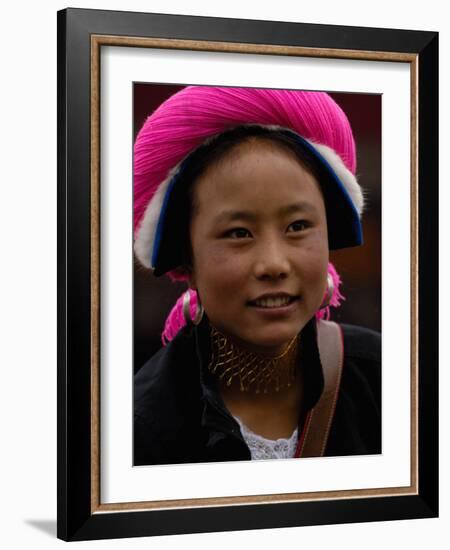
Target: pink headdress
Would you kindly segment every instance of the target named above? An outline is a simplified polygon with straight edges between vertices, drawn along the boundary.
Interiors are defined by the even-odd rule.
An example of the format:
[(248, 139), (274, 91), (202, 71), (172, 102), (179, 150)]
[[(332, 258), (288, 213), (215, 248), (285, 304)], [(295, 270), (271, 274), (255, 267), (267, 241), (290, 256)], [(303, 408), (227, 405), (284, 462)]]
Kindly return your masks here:
[[(172, 187), (189, 155), (209, 139), (237, 126), (254, 125), (289, 130), (299, 137), (331, 174), (332, 185), (338, 189), (343, 203), (348, 203), (351, 213), (353, 227), (357, 225), (363, 208), (363, 195), (355, 176), (356, 164), (355, 145), (351, 128), (346, 115), (328, 94), (321, 92), (310, 92), (266, 89), (189, 86), (170, 97), (146, 120), (137, 137), (134, 150), (134, 214), (135, 252), (138, 259), (145, 267), (154, 268), (161, 239), (161, 229)], [(171, 339), (184, 322), (175, 306), (168, 319), (162, 340)], [(339, 277), (330, 263), (329, 271), (335, 282), (335, 290), (330, 305), (336, 307), (342, 298), (339, 292)], [(344, 224), (341, 218), (335, 225), (338, 232)], [(360, 243), (355, 238), (353, 243), (342, 246), (353, 246)], [(171, 278), (181, 278), (169, 271)]]

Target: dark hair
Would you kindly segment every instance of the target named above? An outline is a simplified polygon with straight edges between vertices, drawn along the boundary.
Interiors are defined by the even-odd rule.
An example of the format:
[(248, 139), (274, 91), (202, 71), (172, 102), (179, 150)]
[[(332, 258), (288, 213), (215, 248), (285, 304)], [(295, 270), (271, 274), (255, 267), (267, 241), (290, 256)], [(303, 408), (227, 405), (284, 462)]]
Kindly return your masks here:
[(283, 147), (293, 153), (303, 168), (309, 172), (320, 183), (323, 172), (323, 168), (308, 150), (303, 147), (286, 131), (253, 125), (246, 125), (232, 128), (208, 140), (190, 154), (181, 168), (184, 185), (179, 185), (178, 188), (184, 188), (185, 214), (183, 221), (186, 226), (183, 232), (182, 254), (183, 260), (181, 270), (189, 272), (192, 261), (192, 249), (190, 241), (190, 221), (195, 208), (194, 199), (195, 181), (212, 165), (222, 159), (237, 146), (255, 137), (259, 138)]

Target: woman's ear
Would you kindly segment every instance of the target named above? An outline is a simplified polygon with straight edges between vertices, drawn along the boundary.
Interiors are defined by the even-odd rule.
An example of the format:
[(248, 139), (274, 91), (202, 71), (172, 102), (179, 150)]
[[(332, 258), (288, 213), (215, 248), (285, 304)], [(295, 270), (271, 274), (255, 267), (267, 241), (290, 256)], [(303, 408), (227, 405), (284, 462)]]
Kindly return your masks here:
[(195, 276), (194, 271), (191, 265), (182, 265), (170, 271), (171, 278), (174, 280), (187, 281), (188, 287), (193, 290), (197, 290), (196, 284), (196, 280)]
[(192, 267), (190, 266), (189, 265), (188, 278), (188, 282), (189, 288), (191, 288), (193, 290), (197, 290), (196, 280), (195, 273)]

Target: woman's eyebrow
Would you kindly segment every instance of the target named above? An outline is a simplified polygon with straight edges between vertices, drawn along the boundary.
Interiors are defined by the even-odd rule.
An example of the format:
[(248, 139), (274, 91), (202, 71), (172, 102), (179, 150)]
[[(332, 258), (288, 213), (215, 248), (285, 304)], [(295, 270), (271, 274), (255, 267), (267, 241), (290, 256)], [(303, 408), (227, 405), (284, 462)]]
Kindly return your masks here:
[(317, 213), (317, 207), (313, 203), (306, 201), (302, 201), (285, 206), (281, 207), (277, 212), (281, 215), (287, 215), (297, 213), (297, 212), (302, 213), (304, 212), (309, 213)]
[[(214, 223), (218, 224), (225, 222), (230, 222), (242, 220), (244, 221), (255, 222), (260, 217), (257, 212), (242, 210), (222, 210), (214, 219)], [(281, 207), (277, 211), (277, 215), (281, 217), (284, 216), (297, 213), (317, 213), (317, 207), (308, 201), (302, 201), (300, 202), (294, 203)]]
[(230, 222), (240, 220), (249, 221), (253, 221), (257, 220), (258, 216), (256, 213), (250, 211), (238, 210), (224, 210), (215, 217), (214, 220), (215, 223)]

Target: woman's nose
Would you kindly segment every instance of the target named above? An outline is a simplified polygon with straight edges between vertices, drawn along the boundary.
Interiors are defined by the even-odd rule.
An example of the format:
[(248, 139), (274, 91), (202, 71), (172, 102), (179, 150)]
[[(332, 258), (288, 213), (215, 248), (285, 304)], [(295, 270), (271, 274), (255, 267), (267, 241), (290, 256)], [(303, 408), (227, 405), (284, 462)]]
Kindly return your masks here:
[(264, 243), (259, 246), (257, 252), (254, 265), (254, 273), (257, 278), (284, 278), (290, 273), (290, 261), (282, 245), (275, 239)]

